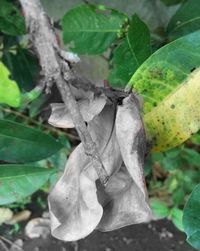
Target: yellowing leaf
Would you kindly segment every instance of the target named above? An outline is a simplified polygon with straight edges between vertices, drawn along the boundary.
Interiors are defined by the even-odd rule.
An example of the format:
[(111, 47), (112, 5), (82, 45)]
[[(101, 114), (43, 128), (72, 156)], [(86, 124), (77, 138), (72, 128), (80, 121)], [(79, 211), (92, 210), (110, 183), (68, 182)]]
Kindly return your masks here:
[(170, 94), (156, 107), (150, 112), (146, 114), (144, 118), (145, 126), (147, 130), (148, 134), (152, 141), (153, 147), (152, 151), (164, 151), (171, 148), (176, 146), (182, 143), (189, 138), (192, 134), (197, 132), (200, 128), (200, 67), (191, 74), (187, 80), (186, 80)]
[(0, 103), (4, 103), (10, 106), (15, 107), (19, 107), (21, 99), (20, 91), (18, 86), (17, 83), (9, 78), (10, 73), (7, 68), (6, 68), (2, 62), (0, 62)]

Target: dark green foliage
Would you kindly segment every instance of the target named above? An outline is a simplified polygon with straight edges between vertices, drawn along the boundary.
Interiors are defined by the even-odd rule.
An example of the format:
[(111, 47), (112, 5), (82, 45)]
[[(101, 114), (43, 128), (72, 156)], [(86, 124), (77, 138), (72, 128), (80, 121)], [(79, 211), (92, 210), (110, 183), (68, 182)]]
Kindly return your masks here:
[(197, 186), (196, 186), (189, 198), (186, 204), (184, 209), (183, 222), (184, 228), (187, 235), (187, 241), (194, 247), (199, 250), (200, 248), (200, 185), (199, 185)]
[(6, 120), (0, 120), (0, 160), (1, 160), (13, 163), (21, 163), (32, 162), (46, 158), (57, 152), (57, 151), (63, 147), (62, 145), (53, 138), (46, 134), (38, 130), (30, 128), (24, 125), (14, 122)]
[[(182, 232), (184, 226), (188, 242), (195, 248), (200, 249), (200, 187), (199, 183), (200, 179), (200, 138), (199, 134), (193, 135), (190, 140), (180, 146), (167, 151), (166, 150), (187, 140), (193, 133), (198, 131), (200, 118), (199, 94), (200, 64), (200, 5), (199, 0), (160, 0), (167, 6), (180, 4), (179, 8), (169, 22), (165, 34), (156, 30), (150, 32), (145, 23), (135, 14), (129, 19), (127, 15), (118, 11), (102, 5), (82, 4), (68, 11), (61, 20), (64, 43), (73, 51), (79, 54), (87, 54), (92, 55), (104, 53), (103, 57), (107, 60), (110, 67), (109, 78), (110, 84), (119, 88), (124, 88), (128, 82), (130, 87), (134, 87), (134, 91), (143, 96), (144, 106), (144, 120), (148, 140), (153, 150), (156, 141), (157, 146), (156, 150), (161, 152), (154, 153), (149, 151), (149, 155), (146, 161), (145, 173), (153, 211), (158, 217), (170, 219)], [(39, 76), (39, 65), (34, 55), (28, 50), (27, 41), (20, 36), (25, 34), (25, 23), (18, 6), (12, 0), (0, 0), (0, 47), (1, 51), (0, 88), (0, 161), (19, 164), (0, 164), (0, 205), (20, 201), (42, 187), (45, 191), (49, 191), (49, 187), (54, 184), (63, 170), (66, 159), (71, 147), (65, 132), (59, 129), (49, 127), (40, 115), (48, 101), (48, 96), (29, 92), (38, 84)], [(24, 104), (22, 100), (31, 94), (35, 97)], [(49, 135), (50, 131), (63, 141), (63, 144)], [(151, 44), (158, 49), (151, 56)], [(184, 96), (178, 91), (188, 88)], [(155, 132), (156, 137), (152, 137), (152, 131)], [(199, 74), (195, 75), (195, 83), (193, 72)], [(31, 130), (30, 125), (36, 128)], [(28, 162), (34, 162), (29, 166)], [(196, 91), (190, 93), (191, 89)], [(161, 27), (164, 32), (165, 27)], [(188, 82), (184, 82), (187, 78)], [(183, 208), (186, 203), (183, 213)]]
[(169, 23), (167, 30), (171, 39), (175, 39), (181, 36), (183, 36), (190, 33), (200, 29), (200, 4), (198, 0), (188, 0), (181, 6), (172, 18)]
[(115, 40), (120, 34), (123, 25), (128, 19), (124, 14), (110, 8), (106, 7), (102, 5), (94, 5), (89, 4), (85, 5), (81, 5), (72, 9), (66, 13), (62, 20), (63, 36), (64, 41), (66, 44), (72, 42), (73, 46), (71, 46), (72, 50), (80, 54), (99, 54), (105, 51)]
[(2, 205), (10, 203), (17, 201), (19, 201), (23, 198), (31, 194), (40, 188), (49, 178), (55, 171), (56, 170), (43, 168), (27, 165), (0, 165), (0, 205)]
[(150, 42), (150, 34), (148, 28), (144, 22), (136, 15), (134, 15), (131, 20), (128, 30), (127, 34), (126, 34), (124, 39), (120, 42), (119, 46), (114, 49), (111, 64), (113, 64), (113, 68), (110, 73), (109, 80), (111, 84), (118, 86), (125, 87), (133, 74), (142, 63), (149, 57), (151, 53)]
[(36, 59), (27, 49), (23, 49), (19, 47), (18, 47), (16, 51), (14, 53), (10, 51), (6, 51), (3, 55), (2, 60), (6, 66), (7, 66), (11, 73), (11, 78), (15, 80), (22, 91), (30, 91), (37, 83), (39, 79), (39, 67), (38, 63)]
[(161, 0), (164, 4), (168, 6), (173, 5), (180, 3), (181, 3), (185, 0)]
[(6, 0), (0, 0), (0, 31), (6, 34), (11, 35), (15, 35), (13, 36), (24, 34), (25, 32), (25, 24), (24, 19), (21, 15), (20, 12), (13, 3), (12, 1)]

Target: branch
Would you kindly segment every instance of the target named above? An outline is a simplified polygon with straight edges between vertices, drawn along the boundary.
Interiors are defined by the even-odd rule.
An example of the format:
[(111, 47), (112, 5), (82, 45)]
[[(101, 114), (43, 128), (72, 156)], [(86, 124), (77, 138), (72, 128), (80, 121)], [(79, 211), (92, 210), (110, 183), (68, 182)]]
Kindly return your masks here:
[[(23, 9), (25, 16), (26, 23), (31, 41), (39, 59), (43, 74), (46, 81), (46, 85), (50, 88), (54, 82), (55, 83), (67, 108), (71, 114), (75, 127), (81, 140), (86, 154), (89, 156), (102, 184), (104, 185), (107, 183), (108, 177), (107, 173), (103, 165), (98, 152), (85, 123), (81, 114), (79, 108), (75, 99), (73, 96), (70, 86), (71, 80), (74, 79), (73, 74), (70, 68), (70, 64), (62, 59), (59, 54), (60, 49), (58, 44), (54, 30), (51, 24), (49, 19), (43, 9), (41, 4), (39, 0), (19, 0)], [(63, 75), (63, 69), (65, 70)]]

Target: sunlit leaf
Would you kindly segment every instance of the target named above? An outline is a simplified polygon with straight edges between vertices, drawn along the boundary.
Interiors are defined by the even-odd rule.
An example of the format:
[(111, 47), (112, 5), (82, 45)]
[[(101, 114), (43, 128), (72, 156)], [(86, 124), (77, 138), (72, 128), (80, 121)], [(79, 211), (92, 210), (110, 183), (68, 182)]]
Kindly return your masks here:
[(139, 94), (143, 96), (144, 100), (144, 112), (146, 113), (150, 111), (155, 107), (168, 95), (175, 90), (175, 88), (181, 84), (191, 73), (192, 71), (200, 65), (200, 31), (196, 32), (188, 35), (174, 41), (162, 47), (158, 50), (143, 63), (135, 73), (129, 82), (129, 86), (132, 86)]
[(185, 230), (183, 228), (182, 217), (183, 219), (183, 211), (178, 208), (175, 207), (171, 209), (170, 214), (170, 218), (176, 227), (181, 231)]
[(200, 98), (199, 100), (200, 92), (200, 69), (198, 69), (185, 81), (178, 87), (169, 95), (156, 107), (150, 112), (145, 115), (144, 119), (145, 123), (148, 133), (151, 138), (153, 146), (153, 151), (164, 151), (171, 148), (176, 146), (182, 143), (186, 140), (193, 134), (197, 132), (200, 128)]
[(20, 106), (21, 96), (19, 88), (16, 82), (10, 79), (10, 73), (7, 68), (6, 68), (2, 62), (0, 62), (0, 103), (4, 103), (10, 106), (15, 107), (16, 107)]
[(155, 198), (154, 198), (150, 200), (150, 203), (152, 210), (156, 217), (163, 218), (168, 217), (170, 211), (168, 206), (167, 205), (167, 204), (160, 200)]
[(4, 52), (2, 59), (3, 63), (7, 66), (10, 72), (11, 78), (17, 82), (19, 87), (23, 91), (29, 91), (37, 84), (39, 71), (39, 66), (37, 61), (35, 57), (27, 50), (26, 49), (18, 48), (16, 52), (17, 53), (10, 52), (8, 51)]

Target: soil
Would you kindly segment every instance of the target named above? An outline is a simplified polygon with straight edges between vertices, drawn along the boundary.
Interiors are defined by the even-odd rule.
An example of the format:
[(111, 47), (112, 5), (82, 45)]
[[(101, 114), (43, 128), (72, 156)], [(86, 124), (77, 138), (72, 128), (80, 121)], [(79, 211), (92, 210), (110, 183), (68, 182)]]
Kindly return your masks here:
[[(18, 233), (10, 235), (10, 231), (12, 227), (4, 224), (0, 229), (0, 235), (13, 242), (19, 239), (23, 241), (23, 251), (196, 251), (186, 243), (186, 238), (185, 234), (176, 229), (174, 225), (169, 220), (160, 220), (158, 221), (152, 221), (151, 223), (134, 225), (110, 232), (103, 233), (98, 231), (95, 231), (86, 238), (76, 242), (64, 242), (56, 239), (49, 235), (47, 237), (30, 239), (24, 235), (24, 228), (27, 222), (20, 223), (20, 230)], [(38, 192), (33, 195), (31, 203), (26, 205), (26, 209), (30, 210), (32, 214), (31, 218), (41, 217), (44, 211), (47, 212), (46, 197), (45, 193)], [(44, 203), (43, 207), (36, 201), (39, 197)], [(1, 248), (0, 244), (0, 251), (5, 251)]]
[(163, 221), (158, 221), (147, 224), (143, 224), (126, 227), (122, 229), (115, 231), (107, 233), (103, 233), (96, 231), (86, 238), (77, 242), (69, 243), (65, 243), (56, 239), (51, 237), (28, 240), (28, 238), (24, 243), (24, 250), (27, 251), (70, 251), (195, 251), (185, 241), (185, 235), (177, 230), (172, 224), (172, 223), (166, 220), (161, 220)]

